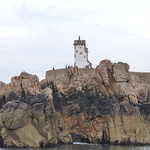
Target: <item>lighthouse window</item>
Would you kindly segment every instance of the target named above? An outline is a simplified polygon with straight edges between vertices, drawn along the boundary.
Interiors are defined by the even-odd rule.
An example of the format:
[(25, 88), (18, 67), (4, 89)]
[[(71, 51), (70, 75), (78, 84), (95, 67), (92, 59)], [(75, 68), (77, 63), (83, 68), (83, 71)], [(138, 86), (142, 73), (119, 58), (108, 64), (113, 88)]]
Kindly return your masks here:
[(82, 53), (81, 51), (80, 55), (84, 54)]
[(76, 52), (77, 53), (78, 53), (77, 49)]

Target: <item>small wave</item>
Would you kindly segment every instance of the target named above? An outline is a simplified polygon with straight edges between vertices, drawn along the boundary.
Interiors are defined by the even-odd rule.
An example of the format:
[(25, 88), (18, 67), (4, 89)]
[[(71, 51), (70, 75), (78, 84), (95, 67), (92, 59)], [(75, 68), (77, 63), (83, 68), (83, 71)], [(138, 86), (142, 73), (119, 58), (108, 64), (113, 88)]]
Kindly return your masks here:
[(99, 144), (89, 143), (77, 142), (73, 142), (73, 144), (80, 145), (97, 145)]

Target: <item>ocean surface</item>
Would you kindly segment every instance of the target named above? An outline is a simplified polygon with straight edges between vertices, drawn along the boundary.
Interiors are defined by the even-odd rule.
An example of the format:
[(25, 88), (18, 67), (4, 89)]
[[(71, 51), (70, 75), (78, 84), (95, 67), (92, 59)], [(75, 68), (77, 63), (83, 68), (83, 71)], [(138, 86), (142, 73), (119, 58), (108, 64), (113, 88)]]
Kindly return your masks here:
[(123, 146), (103, 145), (104, 146), (100, 145), (91, 145), (84, 143), (86, 144), (82, 144), (76, 143), (77, 144), (69, 145), (59, 145), (55, 147), (49, 148), (0, 148), (0, 150), (150, 150), (150, 146)]

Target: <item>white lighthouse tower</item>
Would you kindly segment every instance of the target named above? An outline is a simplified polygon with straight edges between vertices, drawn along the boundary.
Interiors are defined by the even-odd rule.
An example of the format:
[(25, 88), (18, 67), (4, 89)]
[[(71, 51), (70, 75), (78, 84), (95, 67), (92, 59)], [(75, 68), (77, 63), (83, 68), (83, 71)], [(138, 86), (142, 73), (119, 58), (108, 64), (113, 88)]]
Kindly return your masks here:
[(86, 41), (84, 40), (80, 40), (80, 36), (79, 35), (79, 39), (74, 41), (74, 66), (77, 66), (79, 68), (92, 68), (92, 63), (89, 62), (88, 57), (88, 48), (86, 48)]

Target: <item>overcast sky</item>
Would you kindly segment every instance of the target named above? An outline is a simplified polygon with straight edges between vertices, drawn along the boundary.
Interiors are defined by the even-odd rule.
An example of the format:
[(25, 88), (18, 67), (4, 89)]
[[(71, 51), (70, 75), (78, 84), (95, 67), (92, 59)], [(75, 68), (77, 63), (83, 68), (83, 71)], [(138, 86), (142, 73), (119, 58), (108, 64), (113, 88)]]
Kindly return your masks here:
[(130, 66), (130, 70), (133, 71), (150, 72), (150, 0), (0, 0), (0, 80), (9, 83), (12, 76), (17, 76), (23, 71), (33, 74), (39, 75), (40, 80), (44, 79), (46, 70), (50, 70), (54, 67), (56, 69), (63, 68), (67, 65), (73, 65), (74, 61), (73, 59), (74, 51), (73, 43), (78, 37), (80, 35), (82, 40), (86, 40), (86, 44), (89, 49), (89, 59), (92, 63), (94, 68), (102, 59), (109, 59), (113, 62), (127, 62)]

